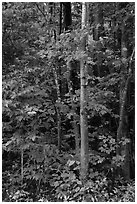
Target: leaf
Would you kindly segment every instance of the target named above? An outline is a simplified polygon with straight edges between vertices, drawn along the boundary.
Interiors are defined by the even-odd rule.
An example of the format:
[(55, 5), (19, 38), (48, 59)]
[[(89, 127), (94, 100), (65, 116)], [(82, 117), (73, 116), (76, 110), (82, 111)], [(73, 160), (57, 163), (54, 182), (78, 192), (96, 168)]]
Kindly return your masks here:
[(77, 184), (80, 185), (82, 185), (82, 182), (79, 180), (77, 180)]
[(69, 177), (71, 180), (75, 180), (76, 179), (76, 175), (72, 172), (70, 172)]
[(116, 67), (120, 67), (121, 65), (121, 60), (115, 60), (114, 62), (113, 60), (113, 65)]
[(4, 143), (4, 147), (6, 147), (12, 144), (13, 144), (13, 140), (9, 140), (5, 145)]
[(102, 163), (105, 159), (104, 157), (101, 158), (100, 156), (100, 160), (99, 158), (98, 163)]
[(107, 113), (106, 110), (102, 110), (101, 109), (100, 114), (103, 115)]
[(28, 132), (28, 137), (27, 138), (33, 141), (36, 141), (34, 140), (41, 138), (38, 136), (34, 134), (36, 133), (31, 133), (33, 132), (29, 133)]
[(55, 110), (51, 109), (49, 109), (48, 112), (50, 115), (54, 115), (55, 114)]
[(75, 188), (75, 192), (79, 192), (80, 191), (80, 187), (78, 186), (79, 187)]
[(64, 178), (69, 177), (69, 174), (67, 173), (62, 173), (61, 176), (62, 177)]
[(21, 121), (23, 120), (23, 116), (19, 116), (17, 117), (18, 121), (22, 122)]
[(47, 121), (48, 122), (53, 122), (54, 124), (54, 119), (51, 117), (49, 117)]
[(29, 112), (31, 111), (27, 112), (28, 114), (28, 115), (32, 116), (36, 114), (36, 112), (34, 111)]
[(54, 181), (54, 186), (57, 187), (61, 184), (59, 183), (61, 182), (57, 181), (55, 183)]
[(25, 144), (23, 146), (22, 144), (22, 148), (25, 150), (28, 150), (30, 148), (30, 144)]
[(72, 166), (75, 162), (75, 160), (68, 160), (67, 164), (69, 165), (67, 166)]

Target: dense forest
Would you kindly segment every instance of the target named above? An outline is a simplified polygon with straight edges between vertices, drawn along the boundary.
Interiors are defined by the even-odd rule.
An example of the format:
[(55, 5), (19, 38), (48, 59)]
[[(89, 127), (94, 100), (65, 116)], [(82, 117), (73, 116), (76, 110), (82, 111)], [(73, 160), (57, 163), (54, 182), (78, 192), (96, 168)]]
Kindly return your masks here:
[(135, 2), (129, 2), (53, 2), (2, 2), (2, 134), (2, 200), (8, 202), (72, 202), (135, 202), (135, 95)]

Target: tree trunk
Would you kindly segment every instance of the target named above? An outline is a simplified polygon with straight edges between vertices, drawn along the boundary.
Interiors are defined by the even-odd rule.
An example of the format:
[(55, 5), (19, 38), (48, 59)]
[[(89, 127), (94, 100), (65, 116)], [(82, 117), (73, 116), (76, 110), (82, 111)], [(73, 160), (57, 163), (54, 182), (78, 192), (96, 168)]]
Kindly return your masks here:
[(22, 146), (21, 148), (21, 183), (23, 186), (24, 173), (24, 151)]
[(97, 3), (96, 2), (95, 15), (94, 13), (95, 17), (95, 21), (94, 19), (95, 23), (94, 36), (94, 40), (98, 41), (99, 39), (100, 36), (101, 38), (101, 34), (103, 30), (103, 14), (102, 7), (103, 7), (101, 2)]
[(73, 121), (72, 121), (75, 137), (75, 145), (76, 155), (78, 158), (79, 154), (79, 126), (77, 120), (78, 122), (78, 117), (76, 113), (76, 106), (74, 100), (73, 90), (72, 83), (70, 76), (71, 68), (72, 70), (71, 63), (72, 62), (69, 62), (67, 68), (68, 66), (68, 70), (67, 70), (69, 74), (68, 73), (69, 77), (67, 78), (68, 82), (68, 85), (69, 93), (71, 100), (71, 106), (73, 114)]
[[(58, 138), (58, 149), (60, 153), (61, 150), (61, 143), (62, 139), (61, 130), (61, 115), (59, 106), (61, 102), (61, 94), (59, 81), (58, 77), (59, 79), (56, 67), (56, 64), (54, 64), (53, 67), (53, 73), (55, 81), (56, 87), (57, 97), (56, 104), (57, 120), (57, 130), (58, 134), (57, 132)], [(50, 20), (52, 23), (52, 18), (54, 17), (55, 13), (55, 5), (52, 1), (52, 3), (50, 3), (50, 8), (51, 20)], [(53, 41), (56, 42), (56, 35), (53, 35)]]
[[(102, 3), (100, 2), (98, 3), (96, 3), (95, 14), (94, 13), (95, 18), (94, 21), (95, 21), (94, 36), (94, 40), (98, 41), (99, 39), (100, 36), (101, 38), (101, 33), (103, 30), (103, 18)], [(101, 67), (101, 66), (98, 59), (97, 65), (98, 75), (100, 78), (101, 74), (101, 69), (100, 71)], [(97, 59), (98, 57), (98, 52), (97, 54)]]
[(61, 149), (61, 138), (62, 140), (61, 133), (61, 117), (60, 110), (59, 106), (61, 102), (61, 97), (59, 85), (59, 82), (56, 68), (54, 66), (53, 68), (53, 72), (56, 86), (57, 96), (56, 104), (57, 118), (57, 124), (58, 138), (58, 149), (60, 153)]
[(61, 34), (62, 30), (62, 3), (60, 3), (60, 22), (59, 35)]
[[(120, 87), (120, 113), (119, 126), (117, 132), (117, 142), (118, 146), (117, 151), (117, 155), (125, 156), (124, 165), (123, 163), (122, 170), (123, 174), (126, 179), (130, 179), (130, 162), (129, 158), (130, 144), (128, 143), (124, 145), (122, 143), (120, 146), (119, 142), (120, 143), (122, 138), (125, 139), (129, 139), (128, 126), (128, 122), (127, 105), (127, 94), (128, 88), (132, 74), (131, 73), (131, 68), (129, 67), (127, 71), (127, 50), (125, 42), (126, 39), (124, 38), (125, 34), (125, 27), (124, 23), (122, 27), (121, 46), (121, 53), (122, 61), (123, 63), (121, 67), (121, 71), (122, 79)], [(126, 76), (128, 74), (127, 78), (126, 80)]]
[[(73, 121), (72, 121), (75, 137), (75, 144), (76, 156), (80, 155), (79, 154), (79, 127), (77, 123), (77, 118), (76, 109), (74, 101), (73, 91), (72, 82), (70, 75), (70, 73), (73, 68), (71, 65), (71, 62), (68, 62), (67, 69), (69, 70), (67, 70), (69, 74), (69, 77), (67, 79), (69, 92), (71, 100), (71, 104), (73, 115)], [(64, 20), (64, 30), (67, 31), (71, 25), (72, 24), (71, 7), (71, 3), (67, 2), (68, 3), (63, 3)]]
[(63, 2), (63, 7), (64, 21), (64, 29), (65, 31), (68, 30), (72, 23), (71, 8), (71, 3), (69, 2)]
[[(127, 104), (127, 93), (128, 87), (130, 80), (131, 76), (128, 76), (124, 89), (121, 90), (122, 94), (120, 94), (120, 97), (122, 97), (122, 99), (120, 103), (120, 113), (119, 126), (117, 132), (117, 141), (118, 145), (122, 138), (126, 139), (127, 137), (128, 139), (128, 124), (126, 108)], [(124, 164), (122, 168), (125, 178), (128, 179), (130, 178), (130, 171), (129, 154), (129, 144), (124, 144), (126, 145), (120, 145), (117, 150), (117, 155), (125, 156), (125, 159)]]
[[(111, 20), (111, 28), (113, 31), (113, 37), (114, 41), (113, 46), (114, 53), (116, 50), (116, 30), (115, 32), (116, 26), (116, 15), (115, 17), (117, 10), (116, 5), (118, 4), (115, 2), (113, 3), (114, 11), (114, 16)], [(111, 70), (111, 69), (110, 68), (110, 70)], [(110, 71), (110, 73), (111, 73), (111, 72)]]
[[(81, 135), (81, 179), (83, 183), (86, 181), (88, 173), (88, 132), (87, 115), (86, 111), (87, 95), (87, 72), (84, 60), (82, 59), (81, 58), (80, 65), (80, 84), (81, 88), (80, 99), (80, 117)], [(82, 29), (84, 29), (86, 27), (88, 18), (88, 13), (87, 15), (88, 9), (88, 3), (82, 3)], [(83, 37), (81, 44), (81, 50), (82, 52), (86, 50), (86, 37)]]

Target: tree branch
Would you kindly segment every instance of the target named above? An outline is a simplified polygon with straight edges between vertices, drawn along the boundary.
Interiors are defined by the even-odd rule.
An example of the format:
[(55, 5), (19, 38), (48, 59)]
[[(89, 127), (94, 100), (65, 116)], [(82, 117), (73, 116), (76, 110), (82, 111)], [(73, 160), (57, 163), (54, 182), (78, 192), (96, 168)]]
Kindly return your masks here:
[(41, 12), (44, 17), (46, 17), (46, 16), (42, 10), (40, 8), (36, 2), (35, 4), (40, 12)]

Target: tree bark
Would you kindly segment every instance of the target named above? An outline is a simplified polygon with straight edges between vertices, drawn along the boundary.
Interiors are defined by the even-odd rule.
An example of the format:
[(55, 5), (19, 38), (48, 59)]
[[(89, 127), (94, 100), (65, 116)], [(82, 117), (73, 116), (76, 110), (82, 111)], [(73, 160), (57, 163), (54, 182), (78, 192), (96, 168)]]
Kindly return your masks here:
[[(75, 145), (76, 155), (78, 158), (79, 152), (79, 127), (77, 123), (77, 118), (76, 109), (74, 101), (73, 91), (72, 82), (70, 75), (70, 73), (73, 68), (71, 65), (71, 62), (68, 62), (67, 66), (67, 70), (69, 74), (69, 77), (67, 78), (69, 93), (71, 100), (71, 104), (73, 115), (73, 121), (72, 121), (75, 137)], [(63, 3), (64, 20), (64, 30), (67, 31), (70, 27), (72, 23), (71, 8), (71, 3), (67, 2), (68, 3)]]
[(60, 3), (60, 22), (59, 35), (61, 34), (62, 30), (62, 3)]
[[(100, 2), (98, 3), (96, 3), (95, 14), (94, 12), (95, 20), (94, 18), (95, 23), (94, 34), (94, 40), (98, 41), (99, 39), (100, 36), (101, 38), (101, 33), (103, 30), (103, 18), (102, 3)], [(97, 62), (97, 66), (98, 74), (99, 78), (101, 75), (101, 66), (99, 62)], [(97, 54), (97, 59), (98, 57), (98, 52)]]
[(72, 70), (71, 63), (72, 62), (69, 62), (67, 68), (68, 66), (68, 70), (67, 70), (69, 74), (68, 73), (69, 77), (67, 78), (68, 82), (68, 85), (69, 93), (71, 101), (71, 105), (73, 114), (73, 121), (72, 121), (75, 137), (75, 146), (76, 156), (79, 157), (79, 150), (80, 152), (79, 143), (79, 126), (77, 122), (78, 121), (77, 117), (78, 119), (76, 112), (76, 106), (74, 100), (73, 90), (72, 83), (70, 76), (71, 68)]
[(71, 3), (69, 2), (63, 2), (63, 7), (64, 21), (64, 29), (65, 31), (68, 30), (72, 23), (71, 8)]
[(61, 102), (61, 97), (59, 85), (59, 82), (56, 68), (54, 66), (53, 68), (53, 72), (55, 80), (56, 87), (57, 93), (56, 109), (57, 113), (57, 123), (58, 137), (58, 149), (60, 153), (61, 149), (61, 142), (62, 138), (61, 133), (61, 117), (60, 110), (59, 106)]
[(24, 151), (22, 146), (21, 148), (21, 183), (23, 186), (24, 173)]
[[(80, 99), (80, 117), (81, 135), (81, 179), (83, 183), (86, 181), (88, 173), (88, 132), (87, 115), (86, 111), (87, 95), (87, 72), (84, 60), (82, 59), (81, 58), (80, 65), (80, 79), (81, 85), (80, 83), (81, 88)], [(88, 18), (88, 3), (82, 3), (82, 29), (84, 29), (86, 27)], [(86, 51), (86, 37), (83, 37), (81, 44), (81, 52)]]
[[(57, 132), (58, 138), (58, 149), (60, 153), (61, 150), (61, 143), (62, 139), (61, 128), (61, 115), (59, 106), (61, 102), (61, 95), (60, 86), (58, 74), (55, 63), (53, 66), (53, 73), (55, 81), (56, 87), (57, 97), (56, 104), (57, 120), (57, 130), (58, 134)], [(50, 11), (51, 17), (50, 21), (52, 22), (52, 19), (55, 14), (55, 5), (53, 2), (48, 4), (50, 4)], [(56, 42), (56, 35), (53, 35), (53, 41)]]
[(101, 2), (97, 3), (96, 2), (96, 7), (94, 17), (95, 15), (95, 23), (94, 36), (94, 40), (98, 41), (100, 36), (101, 36), (101, 32), (103, 31), (103, 14), (102, 7), (103, 7)]
[[(128, 122), (127, 103), (127, 94), (130, 81), (132, 74), (130, 63), (128, 68), (127, 66), (127, 50), (125, 42), (126, 39), (124, 37), (125, 32), (125, 28), (124, 23), (122, 27), (121, 46), (121, 55), (123, 63), (121, 70), (122, 79), (120, 87), (120, 115), (119, 124), (117, 132), (117, 144), (118, 146), (117, 151), (117, 155), (125, 156), (124, 165), (123, 163), (122, 170), (123, 174), (126, 179), (130, 179), (130, 161), (129, 156), (130, 148), (130, 144), (128, 143), (124, 145), (121, 145), (119, 144), (122, 138), (127, 139), (129, 139), (128, 126)], [(125, 77), (127, 74), (127, 80), (126, 77)], [(128, 69), (127, 71), (127, 67)], [(132, 56), (131, 57), (132, 59)]]

